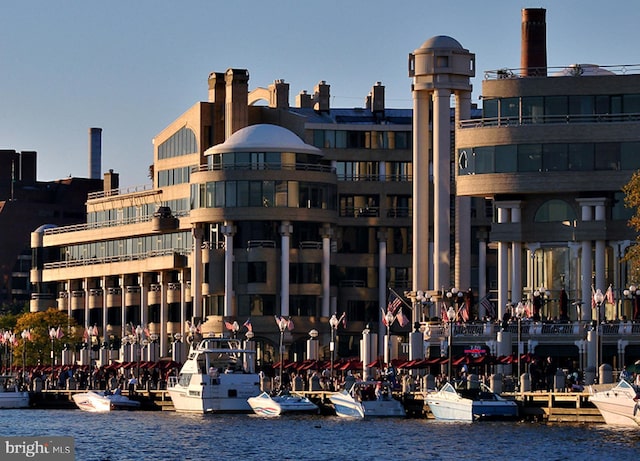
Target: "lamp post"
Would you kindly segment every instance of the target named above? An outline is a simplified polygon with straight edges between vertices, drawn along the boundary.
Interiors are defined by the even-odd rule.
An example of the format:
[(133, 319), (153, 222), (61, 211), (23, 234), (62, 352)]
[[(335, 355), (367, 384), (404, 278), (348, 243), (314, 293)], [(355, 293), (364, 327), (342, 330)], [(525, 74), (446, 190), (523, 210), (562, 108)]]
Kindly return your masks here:
[(631, 319), (634, 320), (638, 317), (640, 313), (639, 311), (639, 307), (638, 303), (640, 295), (640, 289), (634, 285), (630, 285), (629, 288), (623, 291), (624, 296), (630, 298), (632, 302), (632, 306)]
[(22, 331), (21, 336), (23, 340), (23, 373), (22, 371), (23, 377), (23, 382), (26, 386), (26, 357), (27, 341), (30, 337), (30, 331), (26, 329)]
[(89, 337), (90, 341), (89, 346), (89, 360), (90, 364), (91, 372), (93, 372), (93, 367), (94, 361), (93, 359), (94, 343), (98, 344), (99, 340), (99, 333), (98, 329), (96, 325), (92, 326), (94, 327), (89, 327)]
[(139, 324), (135, 329), (135, 342), (137, 343), (138, 347), (136, 374), (136, 381), (139, 386), (140, 383), (140, 364), (142, 352), (142, 348), (141, 348), (143, 329)]
[(282, 382), (283, 370), (283, 351), (284, 345), (283, 347), (284, 332), (288, 329), (289, 322), (286, 318), (280, 317), (277, 321), (280, 332), (279, 357), (280, 356), (279, 378), (279, 382), (280, 390), (283, 390)]
[(3, 333), (4, 344), (5, 348), (4, 366), (7, 367), (8, 364), (9, 366), (9, 370), (11, 370), (11, 357), (9, 354), (9, 345), (13, 345), (13, 334), (11, 331), (7, 330)]
[(49, 335), (51, 342), (51, 360), (52, 372), (55, 365), (54, 341), (57, 337), (58, 336), (57, 331), (55, 328), (51, 327), (49, 330)]
[(517, 384), (518, 391), (521, 387), (520, 385), (521, 375), (521, 356), (523, 352), (521, 334), (521, 323), (525, 310), (524, 305), (520, 302), (516, 305), (515, 311), (517, 319), (517, 325), (518, 329), (517, 334)]
[(597, 344), (596, 351), (596, 366), (598, 371), (597, 374), (599, 376), (600, 361), (602, 361), (602, 348), (601, 327), (600, 316), (601, 306), (604, 300), (604, 295), (600, 289), (597, 289), (594, 295), (594, 300), (596, 304), (596, 340)]
[(329, 324), (331, 329), (330, 352), (330, 378), (331, 388), (333, 385), (334, 360), (335, 358), (335, 343), (336, 331), (339, 325), (339, 321), (335, 313), (329, 318)]
[(448, 309), (447, 313), (449, 325), (449, 330), (448, 353), (449, 357), (448, 364), (448, 379), (453, 382), (452, 375), (453, 348), (453, 334), (454, 330), (453, 328), (455, 320), (456, 313), (455, 309), (452, 304)]
[(387, 330), (387, 356), (385, 362), (387, 363), (387, 367), (389, 367), (391, 363), (391, 346), (390, 329), (395, 317), (391, 312), (387, 310), (385, 317), (386, 324)]
[(309, 337), (307, 349), (307, 360), (318, 360), (318, 350), (319, 350), (317, 338), (320, 333), (315, 329), (309, 330)]

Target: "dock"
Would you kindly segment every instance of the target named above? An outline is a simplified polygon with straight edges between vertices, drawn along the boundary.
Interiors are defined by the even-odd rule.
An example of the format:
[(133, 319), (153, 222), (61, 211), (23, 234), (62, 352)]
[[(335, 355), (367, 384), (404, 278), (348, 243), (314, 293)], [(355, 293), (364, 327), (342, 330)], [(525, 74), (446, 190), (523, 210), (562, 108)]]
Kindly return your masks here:
[[(520, 416), (521, 420), (555, 423), (605, 423), (598, 410), (589, 400), (589, 392), (556, 392), (536, 391), (517, 393), (502, 393), (503, 398), (515, 400), (518, 404), (520, 409)], [(43, 390), (32, 395), (32, 408), (76, 409), (72, 398), (73, 393), (86, 392), (83, 390)], [(130, 397), (141, 402), (143, 410), (152, 411), (175, 411), (167, 390), (140, 390)], [(401, 393), (397, 392), (393, 396), (403, 403), (408, 417), (432, 419), (433, 417), (426, 403), (426, 394), (422, 392)], [(301, 391), (297, 393), (304, 395), (325, 409), (322, 414), (330, 414), (329, 401), (330, 391)], [(129, 396), (129, 392), (124, 389), (123, 394)]]

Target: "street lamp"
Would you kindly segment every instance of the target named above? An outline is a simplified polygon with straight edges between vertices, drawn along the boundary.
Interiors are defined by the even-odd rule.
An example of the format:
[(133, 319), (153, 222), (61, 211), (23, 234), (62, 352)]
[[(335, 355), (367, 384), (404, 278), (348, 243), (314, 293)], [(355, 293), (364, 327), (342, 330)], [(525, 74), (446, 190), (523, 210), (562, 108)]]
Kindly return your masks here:
[(602, 345), (600, 317), (601, 306), (605, 298), (603, 293), (602, 293), (601, 289), (597, 289), (594, 295), (594, 300), (596, 304), (596, 340), (597, 344), (596, 351), (596, 365), (598, 372), (599, 377), (599, 373), (600, 361), (602, 361)]
[(391, 311), (387, 310), (385, 317), (386, 324), (387, 330), (387, 356), (385, 362), (387, 363), (387, 367), (390, 367), (391, 361), (391, 346), (390, 329), (395, 317)]
[(136, 373), (136, 381), (138, 385), (140, 382), (140, 364), (142, 352), (141, 345), (143, 331), (144, 331), (140, 324), (135, 329), (135, 341), (138, 345), (138, 349)]
[(289, 325), (289, 321), (284, 317), (280, 317), (277, 322), (280, 332), (280, 344), (279, 353), (280, 357), (279, 378), (279, 382), (280, 390), (283, 390), (282, 384), (283, 368), (283, 350), (284, 346), (283, 345), (284, 333), (287, 329)]
[(329, 318), (329, 324), (331, 329), (330, 352), (330, 384), (332, 389), (333, 383), (333, 375), (335, 352), (335, 343), (336, 331), (339, 325), (339, 321), (335, 313)]
[(27, 385), (26, 384), (26, 356), (27, 340), (31, 337), (30, 332), (28, 329), (24, 329), (21, 334), (21, 336), (23, 340), (23, 384)]
[(12, 347), (15, 337), (11, 331), (7, 330), (3, 334), (4, 343), (5, 347), (5, 362), (4, 366), (9, 365), (9, 371), (12, 367), (12, 358), (10, 353), (9, 355), (9, 348), (10, 344)]
[(56, 329), (52, 327), (49, 330), (49, 336), (51, 340), (51, 360), (52, 372), (55, 365), (55, 360), (54, 343), (54, 339), (57, 339), (58, 333)]
[(517, 341), (517, 386), (520, 391), (520, 387), (521, 388), (520, 384), (521, 376), (521, 356), (523, 352), (522, 342), (521, 335), (521, 323), (525, 310), (524, 305), (520, 302), (516, 305), (515, 311), (517, 319), (517, 325), (518, 329), (517, 334), (518, 334)]
[(630, 285), (629, 288), (624, 290), (623, 293), (625, 297), (629, 297), (632, 301), (632, 307), (633, 307), (631, 315), (631, 319), (633, 320), (637, 319), (640, 315), (639, 296), (640, 298), (640, 289), (634, 285)]
[(453, 331), (454, 331), (453, 327), (455, 319), (456, 313), (455, 309), (452, 304), (448, 309), (447, 314), (449, 325), (449, 330), (448, 353), (449, 357), (448, 364), (448, 379), (453, 382), (452, 375), (453, 348)]
[(310, 337), (307, 344), (307, 360), (318, 360), (318, 355), (319, 348), (317, 338), (319, 333), (316, 329), (312, 329), (308, 333)]

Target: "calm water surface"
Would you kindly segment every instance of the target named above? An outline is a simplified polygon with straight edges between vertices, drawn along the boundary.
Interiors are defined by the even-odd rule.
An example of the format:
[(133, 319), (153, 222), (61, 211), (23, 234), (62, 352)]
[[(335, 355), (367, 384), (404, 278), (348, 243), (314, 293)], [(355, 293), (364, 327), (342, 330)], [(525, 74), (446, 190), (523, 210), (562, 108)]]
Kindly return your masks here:
[(549, 425), (534, 423), (493, 422), (447, 423), (421, 419), (396, 419), (355, 421), (323, 416), (298, 416), (266, 419), (251, 415), (213, 416), (190, 416), (169, 412), (117, 412), (109, 414), (91, 414), (75, 410), (0, 410), (0, 436), (74, 436), (77, 460), (88, 461), (164, 460), (169, 461), (231, 460), (448, 460), (492, 460), (499, 456), (507, 460), (615, 460), (636, 459), (640, 445), (640, 431), (636, 429), (617, 429), (602, 425)]

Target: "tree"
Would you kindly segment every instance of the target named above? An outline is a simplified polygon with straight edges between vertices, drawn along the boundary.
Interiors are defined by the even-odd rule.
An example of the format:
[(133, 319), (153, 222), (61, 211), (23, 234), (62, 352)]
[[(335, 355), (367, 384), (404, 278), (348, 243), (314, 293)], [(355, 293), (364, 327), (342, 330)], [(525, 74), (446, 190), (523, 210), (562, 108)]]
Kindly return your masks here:
[[(26, 365), (31, 366), (41, 364), (50, 364), (52, 342), (54, 349), (55, 356), (60, 355), (64, 343), (73, 343), (81, 341), (83, 332), (78, 328), (74, 319), (69, 317), (65, 312), (51, 308), (43, 312), (24, 313), (18, 317), (14, 331), (18, 340), (18, 346), (14, 347), (14, 364), (22, 364), (23, 357), (26, 358)], [(64, 335), (64, 340), (51, 340), (49, 333), (50, 329), (60, 327)], [(30, 338), (23, 340), (22, 331), (30, 331)]]
[[(628, 220), (628, 225), (637, 232), (640, 232), (640, 171), (636, 171), (630, 180), (622, 189), (625, 195), (624, 202), (626, 207), (634, 209), (634, 215)], [(640, 283), (640, 235), (636, 235), (636, 244), (631, 246), (627, 252), (624, 259), (629, 263), (629, 283)]]

